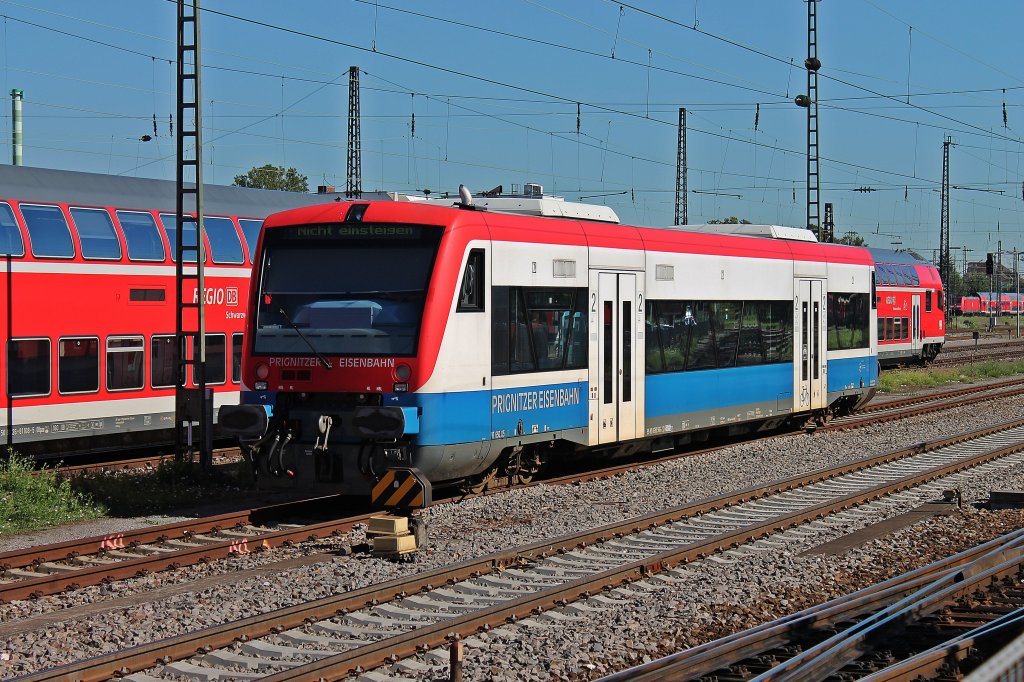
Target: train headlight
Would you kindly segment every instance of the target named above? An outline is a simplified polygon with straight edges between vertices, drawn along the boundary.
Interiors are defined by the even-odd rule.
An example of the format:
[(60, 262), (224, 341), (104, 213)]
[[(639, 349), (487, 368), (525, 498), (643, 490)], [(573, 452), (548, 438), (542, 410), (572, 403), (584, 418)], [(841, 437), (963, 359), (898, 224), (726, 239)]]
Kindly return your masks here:
[(403, 363), (396, 366), (394, 370), (394, 378), (400, 382), (406, 382), (411, 376), (412, 371), (410, 366)]
[(264, 381), (268, 378), (269, 374), (269, 366), (263, 363), (259, 363), (255, 368), (255, 375), (258, 380)]

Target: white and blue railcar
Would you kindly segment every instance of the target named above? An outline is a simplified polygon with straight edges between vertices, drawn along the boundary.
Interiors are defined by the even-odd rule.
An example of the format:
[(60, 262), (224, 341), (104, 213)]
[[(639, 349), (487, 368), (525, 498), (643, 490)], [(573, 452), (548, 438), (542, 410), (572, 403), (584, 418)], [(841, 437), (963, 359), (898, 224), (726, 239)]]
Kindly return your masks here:
[(741, 432), (848, 411), (870, 398), (878, 381), (872, 259), (866, 249), (817, 244), (805, 230), (737, 225), (748, 234), (720, 234), (711, 227), (658, 229), (394, 202), (357, 202), (289, 211), (267, 218), (254, 271), (243, 371), (243, 405), (220, 419), (255, 439), (265, 469), (293, 473), (298, 481), (325, 483), (350, 493), (366, 495), (389, 468), (413, 467), (431, 484), (480, 483), (496, 473), (526, 480), (553, 458), (627, 453), (671, 447), (719, 429)]

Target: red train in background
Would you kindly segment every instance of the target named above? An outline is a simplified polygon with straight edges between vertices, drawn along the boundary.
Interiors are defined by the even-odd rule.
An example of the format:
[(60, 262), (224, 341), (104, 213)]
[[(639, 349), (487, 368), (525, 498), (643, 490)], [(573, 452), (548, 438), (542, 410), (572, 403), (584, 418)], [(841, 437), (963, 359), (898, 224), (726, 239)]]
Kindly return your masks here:
[(975, 295), (961, 297), (958, 307), (959, 314), (970, 315), (979, 315), (999, 313), (1015, 314), (1024, 310), (1024, 298), (1015, 293), (1003, 293), (998, 296), (998, 306), (997, 302), (997, 294), (993, 292), (979, 292)]
[(943, 287), (937, 268), (929, 262), (910, 252), (870, 248), (870, 252), (875, 260), (875, 278), (878, 322), (877, 327), (878, 359), (882, 367), (914, 363), (927, 364), (939, 354), (945, 339), (945, 312), (946, 304)]
[[(173, 353), (175, 326), (175, 189), (174, 182), (37, 168), (0, 166), (0, 332), (6, 352), (0, 370), (0, 441), (25, 455), (50, 456), (109, 448), (173, 441), (175, 368)], [(208, 185), (205, 190), (207, 341), (207, 381), (215, 391), (215, 406), (238, 402), (241, 351), (251, 260), (264, 216), (298, 206), (341, 200), (336, 194), (304, 194)]]

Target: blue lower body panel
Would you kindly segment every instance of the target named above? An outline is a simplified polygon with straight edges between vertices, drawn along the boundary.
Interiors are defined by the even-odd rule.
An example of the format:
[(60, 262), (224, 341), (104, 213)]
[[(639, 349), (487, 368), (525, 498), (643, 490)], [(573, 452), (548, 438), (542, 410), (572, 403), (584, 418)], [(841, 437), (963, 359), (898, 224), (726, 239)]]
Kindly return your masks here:
[(706, 370), (649, 375), (645, 381), (645, 436), (654, 436), (751, 420), (766, 419), (792, 412), (794, 366), (792, 362), (717, 370)]

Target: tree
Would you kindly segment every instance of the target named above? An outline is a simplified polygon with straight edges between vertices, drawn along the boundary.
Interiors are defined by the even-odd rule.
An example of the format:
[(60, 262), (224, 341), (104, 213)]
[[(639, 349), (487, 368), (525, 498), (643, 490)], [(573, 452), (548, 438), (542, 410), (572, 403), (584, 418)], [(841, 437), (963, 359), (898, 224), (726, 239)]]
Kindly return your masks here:
[(846, 233), (835, 242), (835, 243), (853, 246), (867, 246), (866, 240), (856, 232), (851, 231)]
[(744, 219), (739, 219), (734, 216), (728, 218), (723, 220), (717, 219), (712, 219), (708, 220), (708, 224), (752, 224), (750, 220)]
[(251, 168), (246, 174), (235, 176), (233, 184), (236, 186), (252, 188), (299, 192), (309, 192), (307, 176), (299, 174), (295, 167), (286, 169), (282, 166), (275, 166), (270, 163), (262, 166)]

